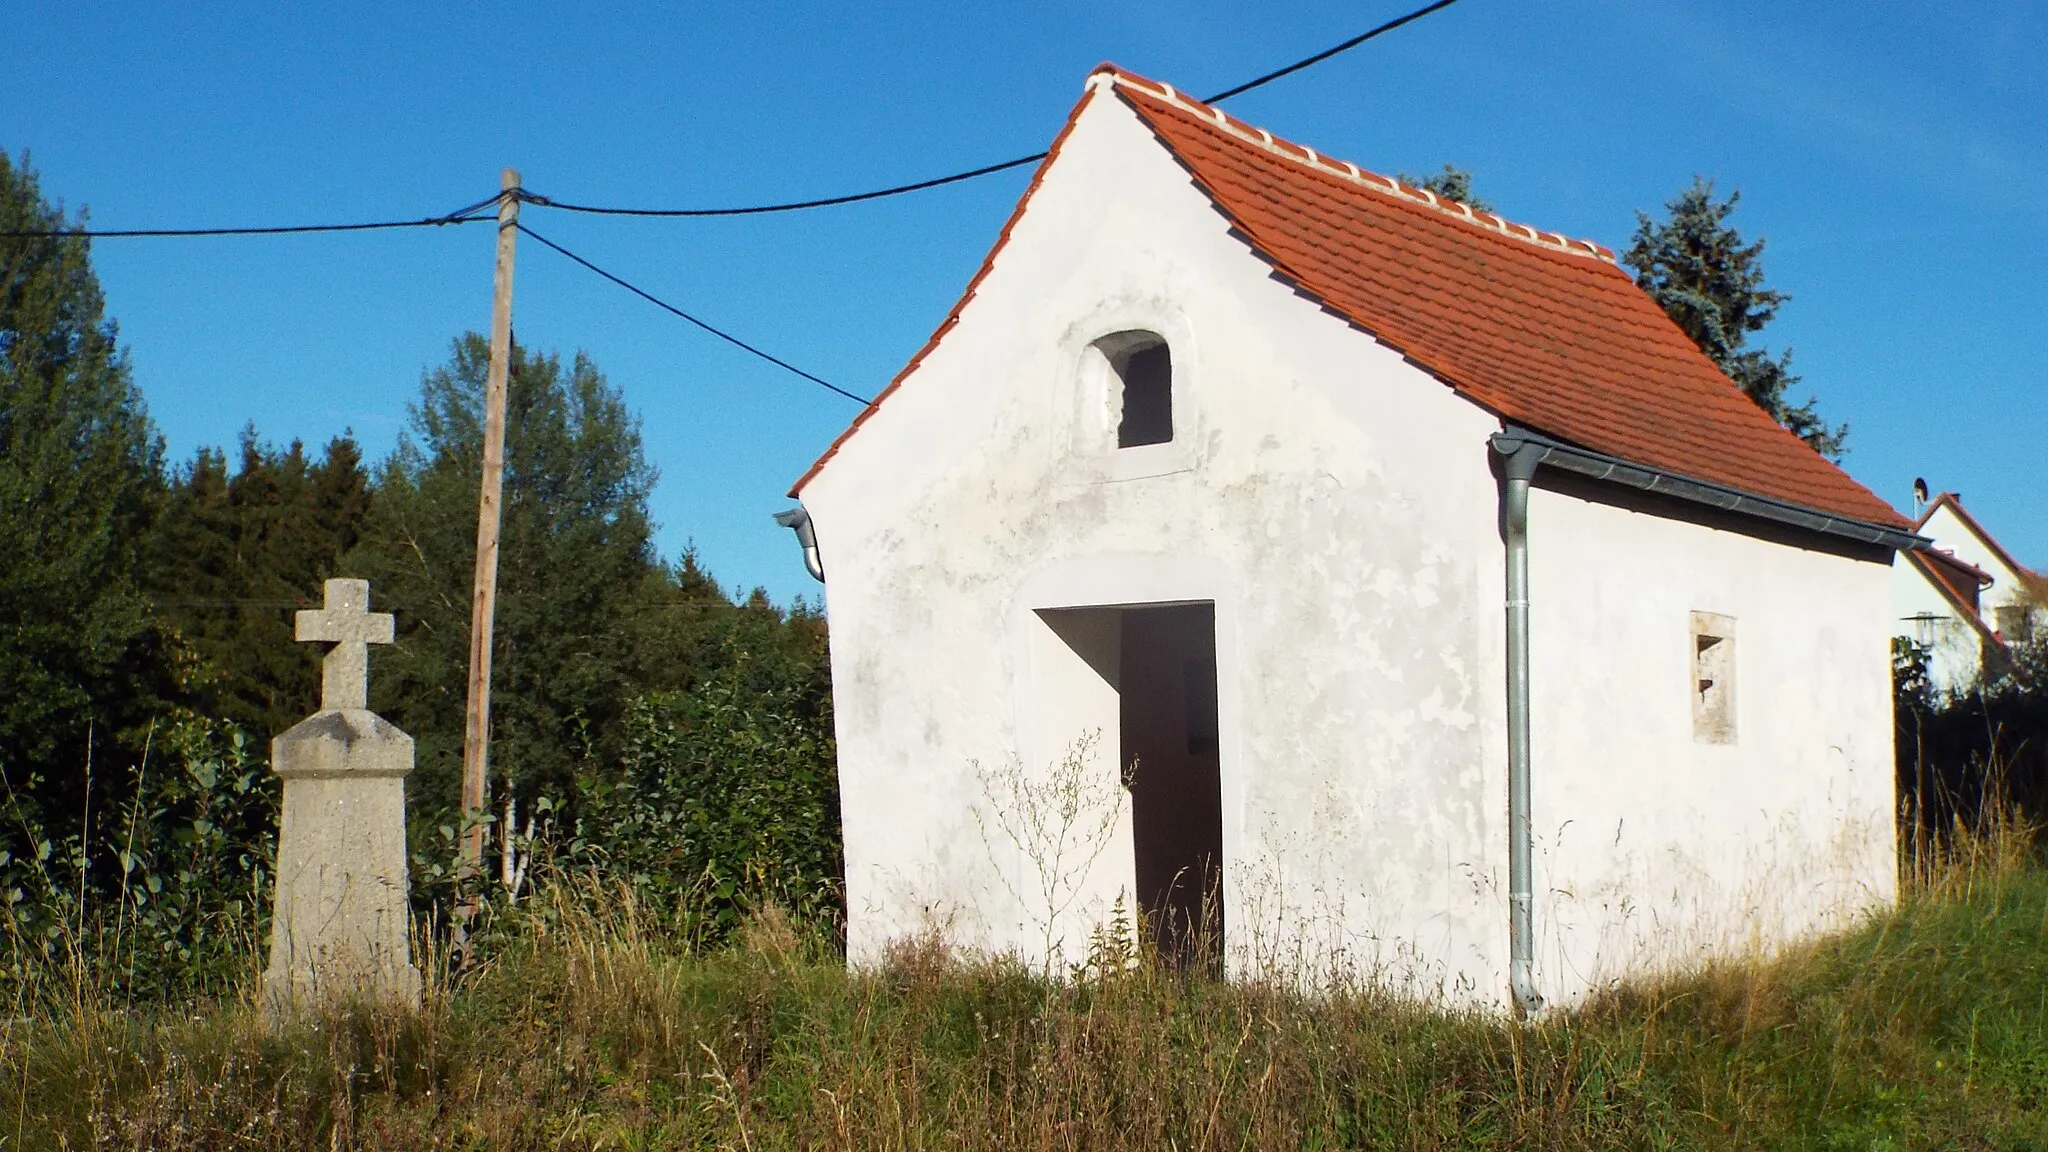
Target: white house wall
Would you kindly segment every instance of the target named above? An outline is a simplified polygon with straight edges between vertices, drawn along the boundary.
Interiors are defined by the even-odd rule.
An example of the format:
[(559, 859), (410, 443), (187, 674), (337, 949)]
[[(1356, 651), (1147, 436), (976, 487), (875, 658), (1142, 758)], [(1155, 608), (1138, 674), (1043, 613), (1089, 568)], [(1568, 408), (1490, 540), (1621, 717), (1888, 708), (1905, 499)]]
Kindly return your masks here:
[(1981, 675), (1983, 639), (1974, 625), (1960, 617), (1949, 599), (1921, 569), (1901, 557), (1892, 568), (1892, 610), (1894, 635), (1911, 640), (1927, 648), (1929, 680), (1938, 693), (1955, 693), (1974, 686)]
[(2001, 628), (2000, 608), (2026, 608), (2035, 617), (2037, 629), (2045, 623), (2040, 607), (2032, 599), (2023, 574), (2017, 571), (1947, 504), (1943, 503), (1936, 508), (1920, 529), (1920, 533), (1933, 541), (1935, 547), (1952, 553), (1959, 559), (1978, 568), (1993, 578), (1993, 582), (1980, 593), (1979, 616), (1993, 628)]
[[(1809, 932), (1848, 926), (1860, 911), (1890, 902), (1895, 892), (1894, 774), (1888, 650), (1892, 609), (1889, 567), (1537, 489), (1531, 499), (1532, 725), (1539, 983), (1547, 995), (1569, 997), (1629, 972), (1772, 947)], [(1735, 647), (1733, 743), (1710, 743), (1695, 737), (1692, 613), (1732, 617)]]
[[(1038, 869), (991, 820), (986, 770), (1015, 758), (1039, 774), (1088, 729), (1103, 729), (1096, 771), (1115, 773), (1115, 693), (1038, 610), (1183, 600), (1216, 602), (1226, 908), (1232, 964), (1369, 966), (1435, 995), (1497, 1000), (1505, 973), (1500, 556), (1485, 439), (1498, 423), (1393, 353), (1277, 283), (1125, 106), (1100, 95), (1081, 117), (961, 321), (802, 494), (816, 524), (827, 573), (846, 846), (850, 956), (871, 961), (895, 938), (937, 927), (960, 944), (1041, 954), (1048, 925), (1032, 899)], [(1128, 328), (1159, 331), (1172, 346), (1176, 433), (1171, 446), (1118, 451), (1105, 368), (1088, 350), (1093, 340)], [(1117, 834), (1049, 929), (1057, 960), (1075, 962), (1133, 876), (1127, 811)]]

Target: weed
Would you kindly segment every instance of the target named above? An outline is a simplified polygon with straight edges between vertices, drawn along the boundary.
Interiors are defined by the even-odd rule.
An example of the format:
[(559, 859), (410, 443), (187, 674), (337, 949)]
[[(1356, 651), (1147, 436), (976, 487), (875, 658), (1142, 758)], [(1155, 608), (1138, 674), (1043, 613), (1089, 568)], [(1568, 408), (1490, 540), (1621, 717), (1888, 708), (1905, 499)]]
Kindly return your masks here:
[(0, 1147), (393, 1148), (1055, 1148), (2042, 1147), (2048, 1134), (2048, 872), (2009, 828), (2009, 841), (1964, 837), (1924, 864), (1899, 907), (1855, 932), (1775, 954), (1619, 987), (1534, 1024), (1437, 1009), (1364, 983), (1307, 994), (1283, 973), (1229, 984), (1155, 962), (1107, 931), (1087, 979), (1050, 978), (1013, 958), (961, 956), (934, 937), (902, 942), (874, 969), (847, 970), (831, 928), (761, 908), (715, 944), (688, 929), (687, 917), (638, 903), (633, 887), (553, 875), (495, 924), (484, 962), (460, 974), (426, 956), (431, 992), (419, 1009), (344, 1004), (274, 1027), (247, 996), (141, 1011), (84, 977), (29, 982), (0, 1038)]

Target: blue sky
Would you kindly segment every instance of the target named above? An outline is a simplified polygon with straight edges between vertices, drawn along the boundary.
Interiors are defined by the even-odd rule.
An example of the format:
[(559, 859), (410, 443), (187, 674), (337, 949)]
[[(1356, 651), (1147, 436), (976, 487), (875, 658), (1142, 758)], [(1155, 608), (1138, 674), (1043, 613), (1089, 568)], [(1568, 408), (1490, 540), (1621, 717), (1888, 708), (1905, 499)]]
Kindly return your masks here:
[[(299, 5), (28, 0), (13, 6), (0, 52), (0, 148), (30, 150), (46, 190), (107, 228), (379, 219), (441, 213), (492, 194), (501, 166), (519, 166), (530, 189), (568, 201), (699, 206), (826, 195), (923, 178), (1043, 149), (1100, 59), (1206, 94), (1320, 49), (1414, 5), (1199, 3), (568, 5), (552, 3)], [(1635, 221), (1702, 173), (1744, 193), (1736, 224), (1767, 241), (1768, 278), (1793, 298), (1763, 338), (1786, 347), (1826, 417), (1851, 423), (1849, 471), (1897, 504), (1916, 474), (1953, 490), (2027, 562), (2048, 564), (2048, 477), (2036, 462), (2048, 368), (2048, 6), (2016, 2), (1883, 4), (1465, 0), (1438, 15), (1228, 104), (1249, 121), (1377, 171), (1468, 167), (1478, 193), (1512, 218), (1623, 247)], [(423, 369), (441, 361), (454, 334), (489, 323), (492, 232), (476, 227), (331, 237), (100, 241), (94, 258), (152, 412), (176, 457), (233, 440), (249, 420), (273, 442), (355, 431), (374, 457), (391, 449)], [(1028, 177), (1021, 171), (880, 203), (740, 221), (614, 221), (528, 209), (527, 223), (617, 273), (851, 390), (871, 395), (918, 348), (971, 275)], [(529, 242), (520, 249), (515, 328), (526, 345), (588, 351), (642, 416), (665, 555), (692, 543), (719, 579), (788, 597), (815, 593), (785, 532), (769, 521), (789, 484), (854, 414), (855, 405), (735, 352)]]

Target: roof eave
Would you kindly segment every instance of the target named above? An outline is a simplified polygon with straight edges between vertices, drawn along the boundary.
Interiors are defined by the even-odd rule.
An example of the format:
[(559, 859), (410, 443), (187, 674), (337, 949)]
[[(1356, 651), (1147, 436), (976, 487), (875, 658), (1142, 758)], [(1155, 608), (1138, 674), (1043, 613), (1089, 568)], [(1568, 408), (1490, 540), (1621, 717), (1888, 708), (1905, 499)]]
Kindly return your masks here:
[(1929, 549), (1908, 551), (1902, 553), (1909, 562), (1951, 607), (1957, 617), (1970, 625), (1984, 641), (2006, 650), (2010, 648), (2002, 635), (1985, 623), (1979, 612), (1964, 601), (1934, 572), (1928, 557), (1939, 554)]
[(1494, 450), (1505, 455), (1528, 443), (1543, 451), (1539, 462), (1585, 477), (1671, 497), (1720, 510), (1866, 544), (1901, 550), (1921, 550), (1931, 547), (1931, 540), (1900, 528), (1857, 519), (1661, 469), (1561, 441), (1537, 431), (1510, 423), (1491, 438)]

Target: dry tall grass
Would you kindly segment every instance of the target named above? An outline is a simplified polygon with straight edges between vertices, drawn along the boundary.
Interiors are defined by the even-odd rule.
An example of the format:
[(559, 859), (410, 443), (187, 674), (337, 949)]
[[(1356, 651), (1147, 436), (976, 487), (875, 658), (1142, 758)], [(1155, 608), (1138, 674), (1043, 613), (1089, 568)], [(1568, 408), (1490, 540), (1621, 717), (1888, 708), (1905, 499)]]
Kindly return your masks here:
[(0, 1148), (942, 1148), (946, 1149), (2048, 1147), (2048, 878), (2018, 827), (2004, 827), (1929, 862), (1903, 906), (1856, 933), (1765, 962), (1733, 963), (1651, 985), (1624, 987), (1532, 1025), (1437, 1011), (1362, 986), (1304, 999), (1287, 980), (1225, 984), (1150, 967), (1081, 983), (1048, 982), (1014, 961), (954, 956), (933, 940), (906, 941), (878, 971), (849, 973), (829, 942), (769, 910), (725, 947), (695, 950), (623, 893), (567, 882), (550, 887), (482, 967), (455, 978), (442, 969), (417, 1012), (358, 1005), (271, 1029), (252, 1000), (143, 1011), (109, 1002), (82, 979), (37, 981), (0, 1032)]

